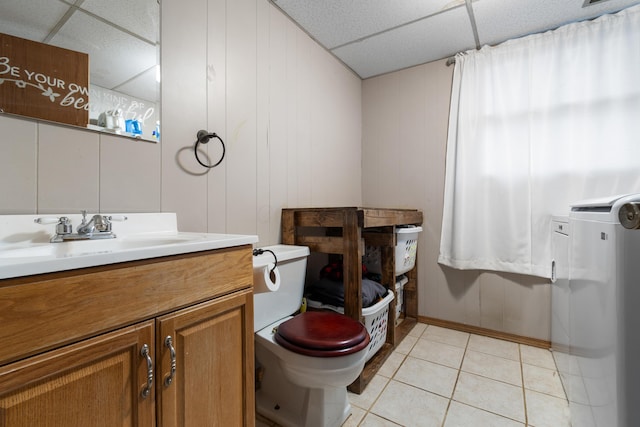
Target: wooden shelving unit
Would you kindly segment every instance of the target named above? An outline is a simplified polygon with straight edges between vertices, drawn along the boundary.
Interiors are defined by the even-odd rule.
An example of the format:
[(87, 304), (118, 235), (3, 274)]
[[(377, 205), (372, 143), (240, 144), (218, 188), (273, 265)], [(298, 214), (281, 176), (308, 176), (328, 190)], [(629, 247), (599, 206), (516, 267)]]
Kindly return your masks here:
[[(396, 238), (395, 227), (401, 225), (421, 225), (423, 221), (423, 212), (413, 209), (389, 209), (346, 207), (334, 208), (295, 208), (282, 210), (282, 243), (287, 244), (308, 246), (312, 252), (342, 256), (345, 293), (345, 314), (354, 319), (362, 320), (362, 284), (361, 265), (365, 246), (376, 246), (380, 248), (381, 258), (381, 282), (395, 293), (395, 254)], [(368, 361), (360, 377), (349, 386), (349, 391), (360, 394), (395, 347), (404, 337), (417, 321), (418, 296), (417, 291), (417, 262), (416, 267), (406, 274), (409, 281), (404, 287), (404, 320), (397, 326), (395, 325), (396, 299), (390, 303), (386, 342), (379, 352)]]

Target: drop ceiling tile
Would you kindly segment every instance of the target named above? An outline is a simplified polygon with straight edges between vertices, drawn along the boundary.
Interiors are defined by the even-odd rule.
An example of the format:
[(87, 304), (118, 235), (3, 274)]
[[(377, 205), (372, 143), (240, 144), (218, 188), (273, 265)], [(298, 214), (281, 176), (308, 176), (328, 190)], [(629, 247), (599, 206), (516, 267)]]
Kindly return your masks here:
[(147, 40), (155, 43), (159, 41), (159, 11), (160, 7), (157, 0), (132, 1), (130, 0), (86, 0), (81, 4), (81, 8), (101, 17)]
[(157, 48), (137, 38), (104, 23), (82, 12), (76, 12), (72, 16), (51, 41), (53, 45), (86, 53), (90, 52), (90, 83), (109, 89), (112, 89), (153, 67), (157, 64)]
[(365, 78), (444, 58), (460, 51), (464, 51), (476, 47), (469, 19), (465, 8), (456, 8), (448, 11), (376, 36), (332, 50), (334, 54), (355, 71), (361, 78)]
[(117, 91), (139, 99), (151, 102), (155, 102), (159, 100), (160, 88), (156, 75), (156, 67), (154, 66), (126, 83), (116, 88)]
[(330, 49), (381, 31), (411, 22), (415, 20), (435, 14), (452, 7), (460, 7), (464, 4), (464, 0), (406, 0), (400, 1), (378, 0), (322, 0), (275, 0), (274, 4), (279, 7), (320, 43)]
[(70, 7), (58, 1), (46, 0), (2, 0), (0, 3), (0, 32), (18, 37), (29, 39), (35, 41), (42, 42)]
[(613, 13), (635, 4), (639, 4), (640, 0), (609, 0), (583, 8), (584, 0), (479, 0), (473, 3), (473, 9), (481, 45), (487, 44), (492, 45), (511, 39), (556, 28), (567, 23), (594, 18), (605, 13)]

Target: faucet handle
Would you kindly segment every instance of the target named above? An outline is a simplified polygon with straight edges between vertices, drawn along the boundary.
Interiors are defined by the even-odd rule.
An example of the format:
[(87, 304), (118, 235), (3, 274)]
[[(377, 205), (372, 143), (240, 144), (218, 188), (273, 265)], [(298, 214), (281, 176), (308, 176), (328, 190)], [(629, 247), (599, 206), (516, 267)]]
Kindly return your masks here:
[(86, 223), (87, 210), (81, 210), (82, 218), (81, 225), (87, 224)]
[(119, 222), (127, 220), (127, 217), (123, 215), (95, 215), (93, 219), (97, 229), (103, 232), (111, 232), (112, 226), (112, 222)]
[(71, 234), (72, 232), (72, 225), (70, 219), (67, 217), (60, 217), (59, 220), (58, 224), (56, 226), (56, 232), (58, 235)]
[(91, 221), (94, 225), (95, 229), (101, 232), (111, 232), (112, 226), (112, 222), (115, 221), (119, 222), (127, 220), (127, 217), (123, 215), (105, 215), (97, 214), (93, 216)]
[(34, 222), (40, 224), (51, 224), (56, 223), (56, 234), (61, 235), (68, 234), (72, 234), (72, 227), (71, 222), (69, 218), (64, 216), (62, 217), (42, 217), (34, 219)]
[(43, 225), (48, 224), (52, 224), (60, 222), (61, 219), (66, 217), (59, 218), (57, 217), (41, 217), (34, 219), (34, 222)]

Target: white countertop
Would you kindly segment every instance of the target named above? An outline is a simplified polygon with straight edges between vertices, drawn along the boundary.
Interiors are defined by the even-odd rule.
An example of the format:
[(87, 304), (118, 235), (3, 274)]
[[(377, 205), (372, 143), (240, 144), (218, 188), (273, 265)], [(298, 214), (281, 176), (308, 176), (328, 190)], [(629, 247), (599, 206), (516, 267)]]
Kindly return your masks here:
[(55, 224), (40, 225), (34, 222), (35, 218), (65, 216), (71, 219), (75, 231), (82, 215), (0, 215), (0, 279), (25, 276), (111, 264), (130, 261), (239, 246), (258, 242), (258, 236), (251, 235), (178, 232), (175, 213), (129, 214), (123, 213), (128, 219), (123, 222), (114, 222), (112, 228), (117, 237), (115, 239), (68, 241), (60, 243), (50, 243), (49, 240), (55, 232)]

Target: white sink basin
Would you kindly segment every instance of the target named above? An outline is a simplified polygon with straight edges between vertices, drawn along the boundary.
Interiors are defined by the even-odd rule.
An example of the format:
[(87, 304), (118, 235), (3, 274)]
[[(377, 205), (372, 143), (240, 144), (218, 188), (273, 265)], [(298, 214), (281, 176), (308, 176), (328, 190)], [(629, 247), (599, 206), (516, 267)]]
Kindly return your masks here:
[[(205, 234), (192, 234), (183, 233), (169, 236), (160, 234), (156, 235), (128, 236), (124, 237), (118, 241), (124, 248), (133, 247), (144, 247), (148, 246), (178, 244), (204, 239), (208, 236)], [(114, 242), (119, 239), (112, 239)]]
[(65, 256), (74, 256), (85, 255), (95, 253), (102, 253), (160, 246), (182, 244), (204, 239), (203, 235), (176, 235), (171, 237), (163, 235), (154, 236), (150, 235), (137, 236), (133, 235), (120, 238), (101, 240), (94, 240), (72, 241), (57, 243), (37, 243), (32, 245), (26, 246), (9, 247), (5, 249), (0, 249), (0, 260), (7, 258), (7, 259), (56, 256), (60, 257)]
[[(144, 259), (257, 243), (257, 236), (224, 234), (178, 232), (175, 214), (162, 213), (158, 214), (125, 214), (129, 219), (124, 222), (113, 223), (113, 230), (117, 237), (113, 239), (75, 240), (58, 243), (48, 243), (55, 229), (55, 224), (43, 225), (34, 223), (35, 215), (22, 215), (0, 216), (0, 279), (30, 275)], [(74, 226), (80, 223), (80, 215), (63, 215), (70, 217)]]
[(26, 247), (14, 249), (0, 250), (0, 259), (22, 258), (35, 257), (50, 256), (54, 253), (55, 249), (52, 244), (38, 244), (30, 247)]
[[(210, 240), (213, 235), (204, 233), (175, 233), (169, 234), (162, 232), (160, 233), (150, 233), (119, 236), (113, 239), (79, 240), (68, 241), (60, 243), (50, 244), (55, 249), (69, 253), (84, 253), (112, 251), (122, 251), (134, 249), (155, 247), (171, 245), (182, 245), (201, 241)], [(3, 256), (0, 251), (0, 258)]]

